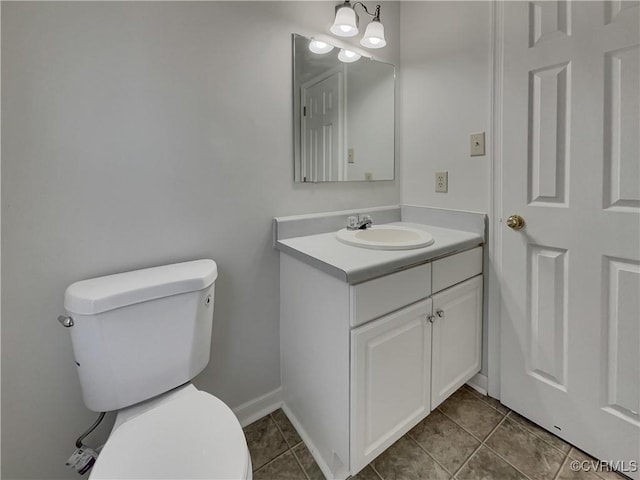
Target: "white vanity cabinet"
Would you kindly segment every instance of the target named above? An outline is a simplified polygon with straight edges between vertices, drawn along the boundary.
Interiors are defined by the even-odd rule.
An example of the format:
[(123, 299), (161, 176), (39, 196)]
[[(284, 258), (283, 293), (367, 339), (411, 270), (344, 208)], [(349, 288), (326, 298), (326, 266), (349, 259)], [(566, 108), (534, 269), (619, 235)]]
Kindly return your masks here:
[(481, 367), (482, 325), (482, 304), (483, 292), (482, 275), (478, 276), (433, 295), (432, 365), (431, 382), (431, 411), (435, 408), (478, 372)]
[(340, 479), (355, 474), (425, 417), (440, 403), (480, 370), (482, 317), (482, 246), (352, 286), (288, 255), (281, 255), (281, 365), (283, 408), (309, 448), (326, 477)]
[(351, 331), (351, 471), (357, 471), (366, 465), (429, 413), (431, 382), (431, 325), (427, 319), (432, 310), (432, 301), (427, 299)]

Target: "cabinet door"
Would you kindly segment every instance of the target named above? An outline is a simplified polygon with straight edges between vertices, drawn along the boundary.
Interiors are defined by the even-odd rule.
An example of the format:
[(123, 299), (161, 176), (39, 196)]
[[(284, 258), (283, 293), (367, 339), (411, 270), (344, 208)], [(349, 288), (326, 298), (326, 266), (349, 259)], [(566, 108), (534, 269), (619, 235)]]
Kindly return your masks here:
[(431, 395), (431, 409), (434, 409), (480, 370), (481, 366), (483, 285), (482, 276), (479, 275), (458, 285), (445, 290), (432, 297), (434, 318), (432, 337), (432, 372)]
[(350, 464), (352, 476), (404, 434), (429, 413), (431, 324), (426, 319), (432, 308), (431, 299), (417, 303), (353, 330), (351, 336), (351, 447)]

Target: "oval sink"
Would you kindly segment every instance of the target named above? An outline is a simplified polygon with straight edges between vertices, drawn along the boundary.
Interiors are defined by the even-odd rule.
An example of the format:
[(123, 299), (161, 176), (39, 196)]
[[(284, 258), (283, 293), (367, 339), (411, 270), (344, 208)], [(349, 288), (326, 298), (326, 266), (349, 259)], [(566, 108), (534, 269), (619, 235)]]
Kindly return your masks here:
[(391, 225), (375, 225), (364, 230), (355, 230), (341, 229), (336, 234), (338, 240), (349, 245), (365, 248), (384, 250), (400, 250), (422, 248), (430, 245), (434, 243), (432, 235), (425, 231), (403, 226)]

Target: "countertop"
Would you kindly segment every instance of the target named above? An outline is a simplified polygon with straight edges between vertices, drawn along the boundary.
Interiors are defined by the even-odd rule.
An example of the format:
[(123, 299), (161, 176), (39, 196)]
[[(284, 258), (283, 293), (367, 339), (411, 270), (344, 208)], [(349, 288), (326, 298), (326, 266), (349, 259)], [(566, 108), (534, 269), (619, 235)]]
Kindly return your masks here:
[(277, 249), (348, 283), (356, 284), (427, 262), (431, 260), (475, 247), (483, 244), (483, 236), (477, 233), (409, 222), (392, 222), (387, 225), (400, 225), (428, 231), (436, 241), (428, 247), (409, 250), (376, 250), (347, 245), (337, 240), (335, 231), (317, 234), (276, 240), (275, 245)]

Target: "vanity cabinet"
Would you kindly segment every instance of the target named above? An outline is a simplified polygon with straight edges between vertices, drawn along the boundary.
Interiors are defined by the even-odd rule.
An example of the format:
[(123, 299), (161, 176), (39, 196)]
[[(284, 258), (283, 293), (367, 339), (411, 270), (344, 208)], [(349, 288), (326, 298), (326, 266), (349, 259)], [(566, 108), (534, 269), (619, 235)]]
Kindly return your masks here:
[(481, 366), (482, 326), (482, 276), (479, 275), (460, 284), (433, 295), (432, 359), (431, 382), (431, 410), (433, 410), (480, 370)]
[(431, 382), (431, 324), (426, 320), (432, 310), (431, 299), (420, 302), (355, 329), (351, 333), (351, 459), (352, 471), (361, 469), (429, 413)]
[(288, 255), (281, 255), (281, 365), (283, 408), (309, 448), (326, 477), (340, 479), (355, 474), (425, 417), (439, 404), (481, 369), (482, 296), (482, 246), (472, 249), (355, 285), (350, 285)]

